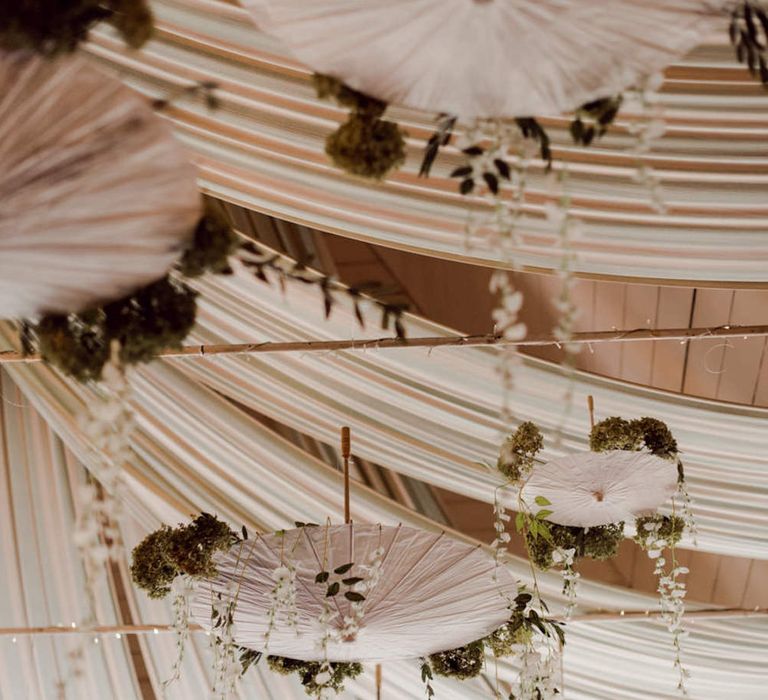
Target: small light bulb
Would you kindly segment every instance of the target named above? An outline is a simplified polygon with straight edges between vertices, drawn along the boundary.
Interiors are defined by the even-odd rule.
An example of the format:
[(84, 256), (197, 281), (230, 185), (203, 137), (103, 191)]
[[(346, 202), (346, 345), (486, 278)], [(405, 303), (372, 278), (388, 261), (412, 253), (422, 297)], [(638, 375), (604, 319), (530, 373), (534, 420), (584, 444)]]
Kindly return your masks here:
[(73, 621), (71, 624), (71, 628), (75, 629), (77, 626), (76, 622)]
[(17, 642), (17, 638), (15, 637), (12, 638), (12, 643), (16, 644), (15, 643)]
[(624, 616), (625, 615), (625, 611), (623, 610), (620, 611), (620, 616)]
[(99, 642), (99, 639), (96, 637), (93, 638), (93, 643), (96, 644), (100, 643)]
[(115, 633), (115, 638), (117, 639), (121, 639), (121, 635), (118, 631), (118, 633)]
[(154, 634), (159, 634), (159, 632), (158, 628), (154, 628), (153, 631)]

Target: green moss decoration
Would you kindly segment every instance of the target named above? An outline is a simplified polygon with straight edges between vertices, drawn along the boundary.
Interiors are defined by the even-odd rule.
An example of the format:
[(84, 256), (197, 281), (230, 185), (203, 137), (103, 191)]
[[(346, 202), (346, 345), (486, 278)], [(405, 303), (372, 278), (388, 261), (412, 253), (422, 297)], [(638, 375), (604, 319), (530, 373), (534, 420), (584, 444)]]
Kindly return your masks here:
[(147, 592), (150, 598), (164, 598), (170, 591), (170, 586), (180, 571), (169, 555), (173, 530), (166, 525), (162, 528), (150, 534), (135, 547), (132, 554), (131, 572), (134, 583), (139, 587)]
[(515, 646), (526, 644), (532, 639), (532, 631), (529, 626), (525, 626), (525, 619), (521, 613), (514, 613), (510, 621), (500, 627), (483, 640), (490, 649), (496, 658), (500, 658), (510, 656), (515, 653)]
[(87, 40), (91, 29), (100, 22), (112, 24), (130, 48), (139, 48), (149, 39), (153, 31), (153, 16), (146, 0), (14, 0), (3, 5), (2, 24), (0, 28), (0, 50), (31, 50), (43, 55), (50, 57), (76, 50), (81, 43)]
[(226, 551), (240, 539), (223, 521), (208, 513), (202, 513), (189, 524), (171, 528), (165, 525), (149, 535), (133, 549), (132, 555), (131, 572), (134, 583), (152, 598), (163, 598), (169, 593), (172, 582), (178, 575), (185, 574), (197, 578), (203, 578), (215, 576), (217, 572), (212, 558), (217, 551)]
[(325, 151), (336, 166), (351, 174), (377, 180), (383, 179), (389, 171), (400, 166), (405, 161), (405, 143), (402, 132), (396, 123), (380, 119), (370, 120), (354, 114), (335, 131), (327, 137)]
[(185, 285), (165, 277), (125, 299), (104, 306), (106, 336), (108, 340), (115, 339), (121, 343), (120, 359), (126, 364), (135, 364), (149, 362), (164, 348), (180, 347), (183, 340), (189, 333), (195, 321), (197, 293)]
[(346, 679), (353, 679), (361, 674), (363, 670), (362, 664), (355, 662), (330, 662), (331, 680), (322, 686), (317, 685), (315, 679), (322, 666), (321, 662), (304, 661), (278, 656), (267, 656), (267, 662), (270, 669), (283, 675), (297, 674), (308, 695), (318, 695), (322, 689), (331, 689), (338, 693), (343, 691)]
[(616, 450), (623, 450), (636, 451), (640, 449), (642, 442), (642, 436), (635, 424), (620, 417), (610, 417), (595, 424), (590, 433), (590, 450), (597, 452)]
[(32, 329), (37, 339), (38, 349), (43, 359), (79, 381), (100, 380), (104, 365), (108, 362), (112, 340), (120, 341), (120, 360), (127, 365), (152, 361), (164, 347), (178, 347), (194, 325), (196, 313), (196, 293), (186, 286), (165, 277), (129, 296), (106, 305), (76, 314), (44, 316)]
[(103, 310), (97, 309), (80, 314), (44, 316), (39, 323), (30, 327), (36, 341), (37, 348), (42, 357), (65, 374), (82, 382), (100, 379), (103, 367), (109, 358), (109, 343), (105, 335)]
[(332, 99), (351, 110), (347, 121), (327, 137), (325, 151), (336, 166), (354, 175), (376, 180), (382, 180), (389, 171), (400, 166), (405, 161), (405, 134), (396, 123), (381, 119), (387, 106), (385, 102), (356, 91), (331, 76), (315, 74), (313, 78), (318, 96), (324, 99)]
[(659, 524), (658, 537), (666, 541), (668, 546), (675, 546), (680, 542), (685, 528), (685, 520), (677, 516), (653, 515), (636, 518), (636, 527), (637, 533), (634, 539), (641, 547), (646, 548), (646, 542), (649, 532), (644, 525), (648, 524)]
[(595, 560), (605, 560), (613, 558), (617, 555), (619, 546), (624, 537), (624, 523), (610, 524), (586, 529), (583, 534), (583, 538), (581, 542), (581, 548), (582, 556), (588, 557)]
[(598, 452), (613, 450), (621, 450), (638, 451), (645, 448), (655, 455), (665, 459), (677, 461), (678, 457), (678, 449), (676, 441), (671, 432), (665, 423), (653, 417), (644, 417), (629, 421), (619, 417), (610, 417), (596, 424), (590, 434), (590, 450)]
[(543, 446), (543, 437), (539, 428), (532, 422), (528, 421), (521, 424), (513, 434), (507, 438), (501, 449), (497, 467), (502, 474), (512, 481), (517, 481), (534, 467), (534, 459)]
[(330, 76), (316, 73), (312, 77), (317, 94), (322, 99), (332, 99), (342, 106), (349, 108), (353, 112), (374, 119), (380, 118), (386, 109), (387, 103), (359, 92), (349, 87), (339, 80)]
[(652, 417), (642, 417), (632, 422), (641, 434), (645, 447), (656, 456), (671, 460), (677, 460), (678, 454), (678, 450), (677, 443), (667, 425), (662, 421)]
[(192, 245), (185, 251), (179, 264), (179, 269), (182, 275), (189, 278), (199, 277), (208, 271), (219, 274), (232, 274), (228, 259), (239, 247), (239, 241), (237, 235), (229, 226), (225, 219), (208, 204), (204, 214), (194, 232)]
[(542, 570), (550, 570), (554, 564), (552, 556), (555, 549), (575, 549), (575, 559), (588, 558), (599, 560), (611, 559), (617, 555), (620, 544), (624, 537), (624, 523), (611, 524), (586, 528), (560, 525), (555, 523), (548, 523), (552, 541), (548, 541), (542, 537), (532, 537), (528, 531), (525, 537), (529, 558), (536, 567)]
[(227, 524), (211, 514), (203, 513), (188, 525), (176, 528), (170, 541), (170, 557), (181, 572), (193, 577), (210, 577), (216, 575), (216, 569), (212, 559), (214, 553), (218, 551), (226, 551), (239, 540)]
[(436, 653), (429, 657), (432, 669), (437, 675), (455, 678), (463, 680), (476, 677), (481, 673), (484, 660), (484, 645), (482, 640), (477, 640), (459, 648)]

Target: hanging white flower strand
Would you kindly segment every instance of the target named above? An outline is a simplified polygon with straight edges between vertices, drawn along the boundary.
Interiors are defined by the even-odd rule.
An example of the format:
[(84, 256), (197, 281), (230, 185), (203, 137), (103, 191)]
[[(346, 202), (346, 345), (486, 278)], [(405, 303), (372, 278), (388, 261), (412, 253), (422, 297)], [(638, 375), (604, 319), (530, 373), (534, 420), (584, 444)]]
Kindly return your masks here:
[(170, 677), (161, 684), (164, 689), (180, 678), (187, 642), (189, 638), (190, 612), (190, 599), (194, 592), (194, 583), (191, 577), (182, 575), (173, 580), (171, 587), (173, 598), (172, 606), (173, 612), (173, 629), (175, 634), (176, 652), (176, 658), (173, 665)]
[[(271, 572), (274, 585), (270, 592), (271, 603), (267, 613), (268, 621), (268, 627), (265, 633), (264, 649), (268, 648), (271, 633), (278, 621), (278, 616), (282, 617), (286, 625), (298, 631), (298, 622), (299, 614), (296, 604), (296, 568), (289, 555), (285, 553), (284, 539), (286, 534), (282, 531), (278, 533), (281, 537), (280, 564)], [(292, 552), (302, 534), (300, 530), (291, 552)]]
[(662, 215), (667, 213), (667, 207), (659, 178), (652, 166), (646, 160), (652, 149), (653, 143), (664, 135), (666, 128), (663, 107), (659, 99), (658, 90), (663, 83), (663, 76), (660, 72), (644, 80), (643, 84), (635, 90), (626, 92), (626, 96), (632, 100), (641, 113), (639, 119), (630, 123), (628, 129), (631, 134), (635, 135), (636, 139), (632, 152), (637, 158), (637, 166), (633, 180), (645, 186), (649, 194), (651, 204), (656, 213)]
[(235, 640), (236, 629), (234, 619), (239, 586), (235, 581), (231, 581), (224, 593), (217, 593), (212, 603), (212, 617), (213, 625), (210, 636), (213, 655), (213, 670), (214, 676), (213, 695), (216, 700), (226, 700), (234, 694), (237, 682), (242, 672), (242, 667), (237, 656), (237, 646)]
[(90, 440), (95, 454), (89, 465), (92, 478), (79, 489), (80, 510), (75, 528), (74, 540), (82, 557), (89, 591), (95, 597), (99, 579), (107, 559), (117, 561), (122, 551), (122, 543), (119, 528), (119, 519), (122, 513), (124, 490), (123, 467), (130, 457), (130, 437), (135, 425), (135, 415), (130, 405), (131, 389), (119, 358), (120, 346), (115, 340), (111, 348), (111, 356), (103, 371), (103, 381), (96, 389), (100, 399), (88, 405), (80, 420), (83, 431)]
[[(689, 568), (677, 565), (674, 536), (669, 542), (661, 535), (662, 519), (657, 518), (642, 525), (642, 532), (637, 533), (641, 545), (646, 551), (649, 558), (655, 561), (654, 573), (658, 578), (658, 587), (661, 616), (673, 638), (674, 658), (674, 666), (678, 674), (678, 690), (683, 695), (687, 695), (686, 682), (691, 673), (683, 666), (681, 643), (688, 634), (683, 625), (685, 606), (686, 584), (677, 578), (689, 573)], [(666, 548), (670, 549), (671, 566), (668, 572), (666, 567), (667, 563), (663, 553)], [(674, 500), (673, 502), (673, 518), (674, 516)]]

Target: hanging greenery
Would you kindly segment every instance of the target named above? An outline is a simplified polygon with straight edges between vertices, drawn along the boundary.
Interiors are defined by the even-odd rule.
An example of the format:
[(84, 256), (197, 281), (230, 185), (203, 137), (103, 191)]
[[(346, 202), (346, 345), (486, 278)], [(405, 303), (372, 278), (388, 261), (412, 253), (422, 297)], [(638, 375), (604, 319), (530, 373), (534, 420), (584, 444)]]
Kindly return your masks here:
[(463, 680), (476, 677), (481, 673), (485, 656), (483, 640), (478, 640), (464, 646), (430, 655), (429, 659), (433, 672), (438, 675)]
[(751, 75), (758, 78), (764, 86), (768, 87), (768, 63), (766, 59), (766, 53), (768, 49), (768, 12), (763, 4), (754, 0), (741, 0), (732, 6), (729, 28), (729, 36), (739, 62), (746, 65)]
[(539, 428), (532, 422), (528, 421), (521, 424), (514, 433), (507, 438), (501, 448), (497, 464), (499, 471), (511, 481), (516, 482), (531, 471), (534, 465), (534, 459), (543, 447), (543, 436)]
[(525, 530), (525, 543), (531, 561), (541, 570), (549, 570), (563, 562), (555, 561), (554, 554), (559, 550), (574, 550), (574, 559), (587, 558), (598, 560), (610, 559), (616, 556), (620, 544), (624, 537), (624, 522), (586, 528), (560, 525), (552, 522), (547, 522), (550, 538), (534, 535), (529, 528)]
[(81, 43), (87, 41), (91, 29), (99, 23), (104, 22), (114, 27), (129, 47), (136, 49), (140, 47), (151, 37), (153, 30), (153, 17), (147, 0), (15, 0), (4, 4), (2, 20), (0, 27), (0, 48), (6, 50), (31, 50), (49, 57), (76, 50)]
[(569, 127), (569, 131), (574, 142), (585, 147), (590, 145), (595, 139), (603, 136), (619, 112), (623, 99), (622, 94), (591, 101), (582, 105), (577, 109)]
[[(363, 665), (357, 662), (329, 662), (328, 679), (319, 675), (325, 671), (323, 662), (302, 661), (285, 657), (269, 655), (266, 660), (270, 669), (283, 675), (289, 675), (294, 674), (298, 676), (308, 695), (317, 695), (323, 690), (332, 690), (337, 693), (344, 691), (344, 682), (348, 679), (354, 679), (363, 672)], [(320, 676), (320, 683), (318, 683), (318, 676)]]
[[(677, 442), (667, 425), (661, 420), (648, 416), (630, 420), (613, 415), (595, 424), (589, 434), (590, 449), (594, 452), (627, 451), (648, 453), (673, 463), (677, 468), (677, 495), (682, 497), (682, 515), (676, 514), (676, 504), (673, 496), (671, 516), (655, 513), (636, 518), (634, 539), (655, 563), (662, 616), (672, 636), (675, 653), (674, 665), (679, 674), (678, 688), (684, 693), (688, 673), (681, 663), (681, 641), (685, 634), (682, 622), (686, 587), (679, 577), (688, 573), (688, 569), (677, 564), (675, 548), (685, 532), (693, 533), (693, 518)], [(523, 487), (528, 486), (535, 471), (534, 457), (542, 447), (541, 433), (533, 423), (524, 423), (502, 446), (496, 468), (518, 489), (518, 512), (515, 519), (516, 530), (523, 536), (531, 565), (542, 570), (560, 569), (564, 583), (563, 590), (568, 598), (567, 617), (575, 605), (578, 574), (573, 567), (574, 561), (584, 558), (603, 560), (615, 558), (624, 535), (624, 521), (587, 527), (563, 525), (553, 521), (555, 506), (543, 495), (535, 495), (533, 501), (538, 509), (523, 497)], [(592, 493), (598, 502), (603, 500), (603, 491)]]
[(331, 76), (314, 73), (313, 80), (318, 96), (323, 99), (332, 99), (351, 110), (348, 120), (327, 137), (325, 150), (335, 165), (349, 173), (374, 180), (382, 180), (389, 171), (400, 166), (405, 161), (405, 132), (395, 123), (381, 118), (387, 107), (386, 103), (354, 90)]
[(380, 325), (383, 330), (392, 329), (398, 338), (405, 338), (405, 329), (401, 318), (408, 308), (407, 304), (385, 301), (370, 295), (383, 292), (378, 283), (364, 284), (353, 286), (346, 286), (329, 276), (309, 270), (305, 262), (292, 260), (265, 249), (261, 249), (255, 241), (250, 241), (243, 244), (241, 249), (244, 254), (240, 256), (241, 262), (254, 272), (255, 276), (263, 282), (270, 283), (270, 277), (275, 277), (283, 289), (286, 281), (294, 281), (316, 287), (322, 295), (325, 317), (329, 317), (338, 302), (338, 297), (345, 296), (352, 304), (356, 319), (363, 329), (366, 325), (364, 306), (373, 306), (380, 314)]
[(119, 360), (125, 366), (151, 362), (162, 349), (180, 347), (194, 325), (197, 311), (197, 293), (183, 282), (209, 272), (223, 274), (231, 273), (228, 260), (238, 246), (237, 237), (214, 209), (207, 203), (205, 213), (200, 220), (176, 268), (172, 273), (121, 299), (76, 313), (44, 315), (39, 321), (22, 323), (25, 353), (39, 352), (42, 357), (65, 374), (83, 382), (100, 380), (113, 342), (118, 341), (120, 348)]
[(184, 574), (194, 578), (212, 577), (217, 573), (212, 556), (219, 551), (226, 551), (240, 540), (239, 536), (214, 515), (203, 513), (190, 523), (172, 528), (164, 526), (149, 535), (135, 547), (132, 554), (131, 573), (134, 583), (152, 598), (163, 598), (171, 592), (171, 585), (176, 577)]

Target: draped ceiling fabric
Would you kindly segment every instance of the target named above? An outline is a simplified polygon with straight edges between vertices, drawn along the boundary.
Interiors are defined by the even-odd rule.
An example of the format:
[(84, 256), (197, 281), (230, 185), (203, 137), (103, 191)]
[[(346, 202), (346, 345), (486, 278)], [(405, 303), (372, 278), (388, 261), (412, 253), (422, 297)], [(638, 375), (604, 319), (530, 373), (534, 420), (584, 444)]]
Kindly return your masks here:
[[(402, 348), (393, 350), (323, 354), (291, 354), (201, 358), (177, 361), (180, 371), (231, 398), (325, 443), (336, 444), (339, 425), (351, 425), (357, 454), (394, 471), (490, 503), (501, 477), (477, 463), (495, 461), (499, 445), (501, 391), (496, 378), (494, 350), (475, 348), (429, 350)], [(561, 399), (567, 385), (567, 373), (548, 362), (525, 357), (517, 372), (512, 408), (518, 420), (534, 420), (545, 432), (544, 460), (586, 448), (589, 427), (585, 396), (594, 394), (599, 418), (613, 415), (658, 417), (666, 421), (680, 444), (699, 529), (698, 546), (706, 551), (768, 559), (768, 458), (763, 447), (768, 411), (671, 394), (581, 373), (575, 374), (573, 409), (564, 411)], [(195, 342), (240, 342), (380, 336), (380, 329), (361, 330), (350, 308), (339, 302), (328, 321), (321, 317), (322, 302), (315, 289), (292, 283), (284, 295), (277, 284), (267, 286), (239, 268), (233, 277), (208, 279), (199, 286), (202, 296)], [(448, 329), (409, 315), (406, 325), (409, 337), (448, 334)], [(562, 423), (562, 446), (554, 447)]]
[(700, 43), (706, 33), (725, 29), (728, 15), (711, 0), (661, 0), (639, 3), (632, 0), (535, 0), (392, 0), (384, 4), (374, 0), (312, 0), (241, 0), (261, 29), (281, 39), (302, 62), (320, 73), (332, 75), (353, 88), (390, 103), (467, 118), (521, 117), (570, 111), (587, 102), (621, 92), (662, 69)]
[[(439, 257), (495, 266), (504, 264), (487, 239), (477, 238), (467, 250), (465, 236), (468, 201), (446, 175), (461, 161), (456, 150), (448, 147), (427, 179), (416, 177), (425, 141), (434, 129), (433, 115), (396, 109), (390, 111), (409, 133), (407, 165), (381, 185), (352, 178), (331, 167), (324, 153), (324, 139), (346, 116), (344, 111), (316, 99), (307, 71), (278, 42), (258, 31), (245, 10), (217, 0), (158, 0), (152, 4), (158, 18), (157, 38), (138, 53), (128, 53), (120, 41), (102, 32), (88, 49), (101, 63), (117, 70), (128, 83), (154, 96), (167, 96), (196, 81), (217, 81), (221, 108), (210, 112), (200, 100), (181, 96), (166, 112), (179, 136), (193, 150), (204, 190), (216, 196), (288, 220), (365, 241)], [(668, 71), (661, 95), (668, 129), (647, 160), (659, 176), (669, 212), (658, 215), (651, 206), (646, 186), (635, 180), (638, 159), (631, 151), (638, 141), (626, 128), (639, 114), (627, 105), (609, 134), (588, 149), (574, 147), (567, 132), (567, 120), (551, 116), (543, 121), (552, 136), (555, 163), (567, 163), (573, 213), (585, 222), (581, 237), (572, 243), (577, 255), (573, 268), (580, 274), (667, 281), (696, 280), (705, 284), (768, 283), (768, 207), (764, 195), (768, 177), (768, 94), (736, 63), (724, 29)], [(513, 251), (516, 262), (526, 268), (553, 269), (560, 267), (559, 236), (543, 214), (548, 188), (541, 166), (533, 166), (529, 174), (525, 208), (519, 224), (522, 243)], [(469, 199), (475, 211), (486, 206), (481, 199)]]
[[(341, 515), (341, 475), (276, 436), (221, 397), (195, 383), (173, 367), (157, 363), (136, 375), (136, 398), (139, 426), (133, 440), (134, 456), (128, 468), (130, 521), (123, 527), (128, 548), (160, 521), (173, 522), (201, 509), (220, 513), (234, 524), (245, 523), (250, 529), (272, 530), (299, 518), (315, 521)], [(675, 695), (668, 634), (663, 625), (648, 619), (631, 622), (571, 623), (564, 662), (568, 697), (578, 700), (645, 700), (649, 697), (671, 700)], [(13, 480), (4, 475), (14, 494), (25, 494), (32, 480), (51, 489), (51, 473), (59, 462), (43, 450), (49, 445), (75, 463), (79, 457), (87, 464), (94, 457), (74, 418), (85, 392), (60, 378), (50, 368), (29, 366), (3, 369), (4, 420), (37, 423), (38, 433), (12, 428), (3, 432), (3, 453), (9, 455), (5, 464), (24, 465)], [(766, 681), (764, 655), (768, 634), (764, 620), (746, 618), (735, 625), (729, 620), (697, 620), (686, 643), (686, 662), (692, 671), (691, 695), (698, 698), (733, 697), (755, 700), (762, 697)], [(3, 540), (12, 588), (22, 601), (42, 588), (52, 597), (63, 594), (48, 568), (49, 560), (39, 548), (38, 538), (52, 537), (43, 521), (55, 512), (55, 502), (50, 509), (28, 509), (36, 528), (18, 529), (12, 509), (2, 508), (3, 532), (14, 532), (14, 540)], [(400, 523), (433, 531), (441, 529), (433, 522), (362, 486), (353, 487), (353, 516), (360, 522)], [(619, 588), (583, 580), (579, 597), (586, 608), (653, 609), (656, 598)], [(188, 657), (180, 685), (171, 689), (170, 698), (188, 698), (207, 683), (204, 641), (201, 637)], [(417, 664), (397, 663), (383, 667), (385, 681), (398, 698), (423, 698)], [(281, 677), (262, 677), (260, 668), (242, 687), (241, 698), (291, 698)], [(27, 665), (35, 683), (45, 683), (53, 672), (38, 655), (37, 646), (62, 643), (45, 639), (19, 648), (13, 660)], [(173, 660), (172, 642), (159, 635), (141, 642), (150, 645), (153, 678), (163, 679)], [(149, 623), (169, 620), (165, 605), (130, 591), (138, 619)], [(488, 687), (437, 682), (436, 691), (449, 700), (487, 697)], [(562, 602), (560, 577), (543, 573), (539, 583), (550, 602)], [(21, 586), (13, 563), (28, 560), (36, 575)], [(349, 697), (371, 698), (372, 678), (370, 671)], [(513, 557), (509, 570), (518, 577), (527, 575), (527, 563)], [(88, 655), (90, 673), (104, 672), (105, 660)], [(70, 546), (64, 524), (57, 527), (63, 553)], [(71, 551), (61, 564), (76, 573), (77, 556)], [(499, 665), (502, 682), (511, 680), (515, 672), (506, 664)], [(62, 621), (36, 607), (39, 623)], [(34, 608), (13, 606), (14, 621)], [(21, 684), (18, 674), (7, 674), (7, 682)], [(60, 602), (60, 616), (71, 609)]]
[(31, 317), (41, 313), (66, 313), (118, 298), (163, 276), (190, 237), (201, 214), (201, 200), (187, 154), (143, 98), (82, 57), (64, 57), (55, 61), (21, 52), (0, 52), (0, 198), (3, 204), (0, 219), (0, 318)]

